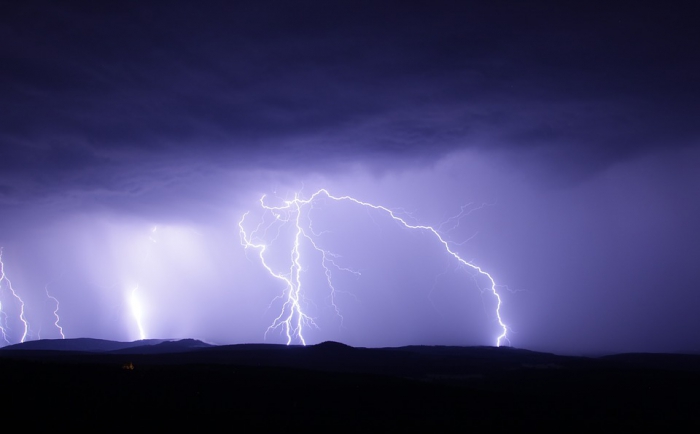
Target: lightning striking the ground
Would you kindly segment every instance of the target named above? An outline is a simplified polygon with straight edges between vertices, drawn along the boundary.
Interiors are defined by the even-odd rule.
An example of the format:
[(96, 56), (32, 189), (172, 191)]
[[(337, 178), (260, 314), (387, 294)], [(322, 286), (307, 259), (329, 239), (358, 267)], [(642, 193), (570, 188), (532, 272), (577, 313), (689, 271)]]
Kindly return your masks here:
[(130, 295), (129, 302), (132, 314), (137, 326), (139, 333), (139, 339), (146, 339), (146, 334), (142, 322), (142, 307), (137, 295), (138, 288), (140, 287), (136, 286), (132, 290)]
[(3, 312), (2, 308), (2, 304), (0, 301), (0, 334), (1, 334), (4, 341), (9, 344), (9, 341), (6, 333), (7, 323), (6, 324), (7, 317), (5, 313)]
[[(11, 282), (4, 271), (5, 265), (2, 259), (2, 248), (0, 248), (0, 292), (4, 288), (8, 289), (12, 297), (15, 298), (19, 305), (19, 319), (23, 325), (23, 331), (20, 340), (22, 344), (26, 339), (29, 332), (29, 324), (25, 316), (25, 303), (13, 287)], [(2, 306), (0, 303), (0, 313), (2, 316), (2, 324), (0, 324), (0, 333), (7, 344), (11, 343), (8, 337), (7, 314), (2, 311)]]
[(55, 308), (53, 312), (55, 319), (54, 325), (58, 330), (60, 334), (62, 339), (66, 339), (64, 334), (63, 329), (59, 324), (60, 320), (60, 318), (58, 313), (60, 306), (58, 299), (51, 295), (50, 294), (48, 290), (48, 284), (45, 288), (46, 294), (48, 298), (55, 302), (56, 307)]
[[(147, 337), (143, 323), (143, 312), (144, 310), (138, 293), (140, 290), (139, 284), (136, 284), (129, 293), (128, 299), (130, 310), (138, 329), (140, 340), (146, 339)], [(151, 246), (157, 242), (155, 237), (158, 227), (154, 226), (148, 238), (149, 246), (146, 250), (143, 256), (143, 263), (150, 257), (151, 250)]]
[[(496, 302), (494, 315), (501, 331), (495, 339), (495, 345), (500, 346), (507, 341), (508, 328), (501, 317), (502, 298), (498, 291), (498, 286), (491, 274), (474, 264), (462, 258), (453, 250), (440, 232), (432, 226), (411, 224), (388, 208), (362, 201), (350, 196), (333, 196), (325, 189), (320, 189), (311, 195), (308, 199), (304, 199), (295, 194), (294, 199), (284, 201), (282, 205), (274, 206), (266, 204), (264, 195), (260, 199), (260, 205), (265, 214), (272, 216), (272, 221), (268, 221), (264, 218), (249, 232), (245, 226), (246, 219), (250, 213), (246, 212), (238, 223), (241, 243), (244, 248), (257, 250), (262, 265), (272, 277), (282, 282), (285, 288), (283, 294), (275, 298), (283, 300), (283, 305), (280, 313), (266, 331), (265, 336), (271, 331), (281, 329), (286, 337), (288, 345), (296, 341), (305, 346), (304, 328), (317, 327), (313, 318), (304, 311), (303, 305), (305, 284), (302, 280), (302, 244), (307, 241), (311, 247), (321, 254), (321, 264), (325, 274), (330, 297), (330, 302), (339, 316), (340, 310), (335, 302), (336, 291), (331, 278), (333, 269), (360, 274), (347, 268), (340, 267), (334, 260), (337, 256), (330, 252), (319, 247), (315, 240), (320, 234), (314, 232), (309, 212), (317, 200), (324, 197), (337, 202), (350, 202), (362, 207), (382, 213), (406, 229), (426, 232), (432, 235), (438, 243), (442, 245), (446, 254), (454, 258), (460, 265), (468, 268), (486, 278), (489, 284), (484, 290), (492, 294)], [(291, 225), (292, 235), (292, 244), (289, 253), (288, 269), (277, 271), (271, 267), (267, 252), (269, 247), (280, 235), (284, 225)], [(309, 209), (305, 214), (308, 221), (301, 218), (305, 209)], [(274, 230), (274, 236), (269, 235)], [(454, 221), (454, 217), (449, 220)]]

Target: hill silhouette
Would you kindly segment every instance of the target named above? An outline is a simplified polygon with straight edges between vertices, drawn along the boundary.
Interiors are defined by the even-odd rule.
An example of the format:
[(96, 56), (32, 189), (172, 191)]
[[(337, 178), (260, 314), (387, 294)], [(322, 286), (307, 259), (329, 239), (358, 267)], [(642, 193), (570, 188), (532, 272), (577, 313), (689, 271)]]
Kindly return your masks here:
[(3, 390), (11, 397), (2, 404), (6, 414), (34, 413), (48, 416), (33, 421), (52, 428), (54, 421), (74, 418), (91, 426), (105, 423), (131, 430), (133, 417), (156, 419), (160, 427), (181, 428), (185, 422), (200, 429), (226, 422), (237, 428), (262, 430), (322, 427), (326, 429), (428, 428), (444, 431), (471, 429), (608, 429), (613, 426), (646, 428), (655, 423), (667, 429), (697, 419), (693, 396), (700, 386), (700, 356), (669, 354), (625, 354), (593, 358), (565, 356), (513, 348), (431, 346), (411, 346), (392, 348), (358, 348), (331, 341), (305, 347), (268, 344), (212, 345), (194, 339), (115, 342), (95, 339), (39, 340), (0, 349)]

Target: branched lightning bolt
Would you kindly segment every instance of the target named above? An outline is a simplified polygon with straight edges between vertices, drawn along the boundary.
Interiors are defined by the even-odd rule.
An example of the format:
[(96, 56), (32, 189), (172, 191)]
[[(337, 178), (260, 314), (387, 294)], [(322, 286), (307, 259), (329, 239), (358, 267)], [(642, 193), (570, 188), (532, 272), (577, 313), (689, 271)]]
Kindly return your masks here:
[[(490, 283), (488, 290), (496, 300), (495, 316), (501, 330), (496, 339), (496, 345), (500, 346), (507, 338), (508, 329), (501, 316), (501, 306), (502, 300), (493, 276), (480, 267), (460, 257), (450, 246), (437, 229), (430, 226), (410, 224), (389, 208), (361, 201), (351, 196), (333, 196), (325, 189), (319, 189), (307, 199), (302, 199), (297, 195), (291, 200), (284, 201), (281, 206), (270, 206), (265, 204), (265, 195), (260, 198), (260, 206), (274, 217), (273, 222), (266, 225), (261, 221), (254, 230), (249, 233), (244, 229), (244, 222), (249, 213), (247, 211), (238, 223), (241, 243), (246, 249), (257, 249), (261, 263), (270, 275), (285, 283), (284, 293), (278, 297), (285, 300), (281, 313), (268, 328), (265, 334), (272, 330), (282, 327), (287, 338), (287, 345), (296, 339), (305, 345), (306, 341), (303, 335), (303, 325), (317, 326), (312, 319), (303, 311), (301, 301), (303, 296), (301, 276), (302, 270), (300, 244), (303, 239), (308, 240), (314, 249), (321, 253), (323, 266), (331, 293), (331, 302), (337, 313), (341, 314), (334, 301), (335, 289), (331, 280), (331, 266), (338, 269), (352, 272), (352, 270), (340, 267), (333, 261), (334, 255), (318, 247), (301, 222), (302, 210), (305, 206), (313, 206), (313, 202), (322, 195), (337, 202), (346, 201), (387, 214), (393, 220), (405, 228), (427, 232), (433, 235), (444, 248), (446, 252), (461, 264), (486, 277)], [(294, 230), (294, 239), (290, 254), (291, 261), (289, 271), (285, 273), (274, 271), (267, 261), (265, 255), (268, 245), (262, 239), (275, 222), (292, 223)], [(315, 236), (310, 221), (307, 225), (308, 231)], [(278, 226), (277, 235), (282, 230)], [(453, 222), (456, 217), (449, 219)], [(460, 214), (464, 213), (464, 208)]]
[[(288, 274), (276, 273), (268, 264), (265, 258), (266, 245), (261, 243), (253, 243), (252, 238), (253, 234), (248, 236), (243, 226), (244, 220), (249, 213), (245, 213), (239, 223), (241, 242), (247, 248), (255, 248), (259, 250), (259, 257), (264, 268), (274, 277), (284, 282), (286, 287), (285, 292), (287, 298), (280, 314), (266, 331), (265, 336), (271, 330), (283, 327), (287, 338), (287, 344), (291, 344), (295, 335), (305, 346), (306, 342), (302, 333), (302, 325), (315, 325), (313, 319), (304, 313), (299, 300), (301, 293), (301, 280), (300, 276), (301, 270), (299, 245), (301, 237), (304, 232), (300, 224), (301, 210), (299, 202), (292, 202), (287, 204), (292, 212), (297, 211), (294, 220), (296, 229), (291, 254), (291, 266)], [(289, 217), (283, 218), (282, 214), (266, 207), (278, 221), (289, 222)], [(262, 197), (260, 203), (265, 207)], [(256, 230), (260, 229), (262, 222)]]
[[(4, 264), (2, 260), (2, 248), (0, 248), (0, 286), (4, 283), (9, 290), (12, 296), (19, 302), (20, 308), (20, 313), (19, 318), (23, 324), (24, 330), (20, 342), (24, 342), (26, 340), (29, 330), (29, 325), (26, 319), (24, 310), (25, 308), (24, 302), (14, 289), (4, 270)], [(9, 343), (6, 333), (7, 329), (7, 315), (2, 311), (4, 326), (0, 326), (2, 335), (4, 340)]]

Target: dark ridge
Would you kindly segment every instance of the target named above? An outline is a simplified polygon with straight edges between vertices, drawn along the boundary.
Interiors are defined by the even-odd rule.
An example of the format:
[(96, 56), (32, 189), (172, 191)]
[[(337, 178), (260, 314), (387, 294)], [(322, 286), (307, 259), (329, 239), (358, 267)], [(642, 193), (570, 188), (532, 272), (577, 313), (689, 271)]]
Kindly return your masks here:
[[(445, 433), (456, 428), (531, 430), (536, 427), (559, 431), (575, 426), (583, 431), (596, 431), (614, 426), (644, 428), (658, 421), (664, 429), (682, 427), (684, 419), (697, 421), (697, 406), (691, 398), (700, 388), (700, 370), (689, 369), (700, 364), (699, 356), (668, 354), (623, 354), (598, 358), (563, 356), (514, 348), (429, 346), (410, 346), (394, 348), (357, 348), (331, 341), (307, 347), (266, 344), (212, 346), (196, 339), (113, 342), (94, 339), (74, 339), (63, 341), (33, 341), (0, 352), (0, 371), (5, 373), (2, 390), (12, 391), (12, 399), (3, 401), (3, 412), (20, 415), (28, 410), (52, 417), (37, 418), (37, 422), (53, 428), (58, 420), (94, 420), (98, 423), (122, 423), (131, 431), (136, 417), (151, 418), (158, 414), (170, 416), (159, 419), (159, 423), (181, 428), (187, 422), (216, 425), (235, 422), (236, 426), (256, 431), (318, 426), (330, 431), (341, 424), (355, 430), (425, 428)], [(28, 347), (34, 351), (16, 351)]]
[(108, 352), (121, 350), (127, 348), (131, 348), (156, 345), (165, 341), (162, 339), (153, 339), (139, 340), (131, 342), (123, 342), (89, 338), (73, 338), (69, 339), (44, 339), (15, 344), (0, 348), (0, 351), (15, 351), (20, 350), (43, 351), (62, 351), (85, 352)]
[(333, 341), (325, 341), (318, 344), (313, 345), (312, 347), (315, 348), (329, 350), (340, 350), (353, 349), (354, 347), (339, 342)]
[(194, 339), (181, 339), (183, 340), (164, 341), (153, 345), (129, 347), (112, 351), (110, 352), (117, 354), (161, 354), (185, 352), (198, 349), (214, 347), (213, 345)]

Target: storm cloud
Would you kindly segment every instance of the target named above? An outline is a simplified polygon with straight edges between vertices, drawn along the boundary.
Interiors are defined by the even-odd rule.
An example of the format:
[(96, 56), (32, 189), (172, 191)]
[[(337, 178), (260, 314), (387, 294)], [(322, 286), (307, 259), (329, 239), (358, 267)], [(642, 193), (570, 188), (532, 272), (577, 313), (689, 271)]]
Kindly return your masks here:
[[(126, 1), (108, 4), (35, 1), (2, 6), (0, 17), (0, 240), (7, 274), (32, 304), (46, 337), (50, 315), (44, 289), (47, 283), (60, 301), (67, 333), (122, 339), (136, 338), (127, 295), (133, 284), (143, 288), (146, 320), (157, 337), (196, 337), (223, 342), (258, 341), (276, 315), (270, 304), (280, 287), (240, 244), (237, 224), (244, 212), (257, 209), (262, 194), (279, 201), (323, 189), (405, 211), (416, 222), (438, 226), (470, 202), (475, 209), (445, 236), (462, 255), (495, 275), (504, 288), (503, 312), (513, 345), (555, 351), (698, 350), (699, 276), (691, 259), (699, 257), (700, 186), (697, 115), (700, 111), (700, 35), (690, 6), (634, 2), (563, 4), (559, 2), (434, 2), (414, 5), (403, 2), (185, 2)], [(331, 319), (314, 337), (372, 346), (412, 343), (493, 344), (492, 301), (427, 240), (385, 224), (380, 216), (349, 208), (328, 213), (329, 248), (364, 270), (363, 278), (339, 275), (337, 282), (351, 294), (342, 326)], [(371, 235), (385, 238), (384, 251), (373, 247)], [(4, 297), (3, 309), (13, 320), (15, 307)], [(157, 226), (158, 244), (148, 241)]]

